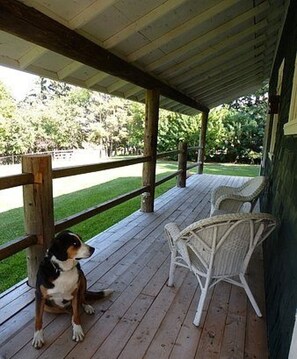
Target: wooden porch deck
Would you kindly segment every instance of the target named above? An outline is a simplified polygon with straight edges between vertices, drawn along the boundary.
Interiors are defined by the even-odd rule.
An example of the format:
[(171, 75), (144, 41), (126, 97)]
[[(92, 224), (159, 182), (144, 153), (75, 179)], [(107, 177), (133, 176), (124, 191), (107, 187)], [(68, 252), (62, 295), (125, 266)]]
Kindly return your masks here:
[[(90, 241), (97, 249), (93, 257), (83, 263), (83, 268), (88, 280), (88, 284), (93, 290), (110, 287), (115, 291), (111, 297), (94, 303), (96, 311), (94, 316), (82, 315), (83, 325), (86, 336), (83, 342), (77, 344), (71, 340), (70, 316), (64, 315), (44, 314), (44, 321), (46, 345), (41, 349), (36, 351), (31, 345), (34, 321), (34, 290), (28, 288), (24, 282), (0, 298), (0, 358), (81, 358), (120, 359), (165, 358), (189, 359), (194, 358), (259, 358), (264, 359), (268, 357), (265, 319), (256, 316), (242, 289), (226, 283), (219, 283), (210, 294), (204, 312), (201, 327), (196, 328), (192, 322), (200, 293), (194, 276), (186, 270), (177, 268), (174, 288), (167, 287), (169, 264), (169, 250), (163, 234), (164, 224), (174, 220), (183, 228), (194, 221), (208, 216), (210, 208), (210, 190), (220, 184), (240, 185), (245, 179), (237, 177), (202, 175), (194, 175), (189, 178), (186, 189), (174, 188), (156, 200), (155, 212), (150, 214), (136, 212)], [(249, 272), (249, 281), (260, 308), (264, 313), (263, 277), (261, 255), (260, 250), (253, 258)]]

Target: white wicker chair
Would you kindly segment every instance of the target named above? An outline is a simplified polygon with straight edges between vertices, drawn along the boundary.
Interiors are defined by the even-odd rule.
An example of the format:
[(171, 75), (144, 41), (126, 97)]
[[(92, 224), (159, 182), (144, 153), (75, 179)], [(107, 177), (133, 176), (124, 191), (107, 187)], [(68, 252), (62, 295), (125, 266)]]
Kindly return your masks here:
[(172, 287), (174, 278), (174, 273), (176, 266), (182, 266), (187, 268), (193, 272), (197, 278), (201, 290), (201, 294), (193, 324), (199, 326), (204, 303), (208, 289), (223, 280), (244, 288), (249, 299), (258, 316), (262, 316), (259, 308), (246, 281), (245, 276), (249, 261), (256, 246), (263, 242), (276, 227), (277, 221), (272, 215), (261, 213), (256, 214), (252, 213), (235, 213), (207, 218), (194, 223), (181, 231), (175, 223), (170, 223), (165, 225), (165, 231), (171, 252), (171, 261), (168, 285)]
[(214, 189), (211, 194), (211, 211), (210, 216), (223, 213), (248, 212), (252, 212), (253, 209), (259, 196), (265, 187), (266, 181), (264, 176), (257, 176), (245, 182), (242, 186), (238, 187), (224, 186), (220, 186)]

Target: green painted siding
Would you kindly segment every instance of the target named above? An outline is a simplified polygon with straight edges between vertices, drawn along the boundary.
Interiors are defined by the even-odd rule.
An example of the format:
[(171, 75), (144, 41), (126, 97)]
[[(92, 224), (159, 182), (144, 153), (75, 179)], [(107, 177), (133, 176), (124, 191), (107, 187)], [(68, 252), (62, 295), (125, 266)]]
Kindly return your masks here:
[(295, 59), (297, 48), (297, 1), (291, 1), (286, 22), (280, 43), (270, 84), (270, 92), (275, 93), (278, 76), (278, 69), (284, 57), (285, 60), (284, 74), (283, 78), (279, 120), (274, 157), (272, 161), (267, 159), (263, 172), (269, 179), (269, 185), (262, 199), (261, 210), (270, 212), (279, 218), (281, 225), (271, 238), (264, 244), (265, 285), (269, 349), (272, 359), (287, 359), (290, 346), (297, 304), (297, 136), (284, 136), (283, 127), (288, 119)]

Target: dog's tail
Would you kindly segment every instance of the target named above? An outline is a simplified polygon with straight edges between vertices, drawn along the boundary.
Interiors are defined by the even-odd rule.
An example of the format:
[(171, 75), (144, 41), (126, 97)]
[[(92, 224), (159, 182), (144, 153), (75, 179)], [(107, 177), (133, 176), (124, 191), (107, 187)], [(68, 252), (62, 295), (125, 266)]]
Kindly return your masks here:
[(106, 289), (96, 292), (87, 290), (85, 293), (85, 299), (88, 300), (95, 300), (106, 297), (112, 294), (113, 292), (113, 290), (111, 289)]

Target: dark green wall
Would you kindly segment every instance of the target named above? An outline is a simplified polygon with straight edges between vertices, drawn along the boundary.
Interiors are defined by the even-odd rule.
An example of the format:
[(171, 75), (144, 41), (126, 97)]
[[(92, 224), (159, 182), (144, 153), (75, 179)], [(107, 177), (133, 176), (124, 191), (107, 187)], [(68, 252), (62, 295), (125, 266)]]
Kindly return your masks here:
[(297, 1), (291, 1), (286, 22), (280, 43), (270, 84), (270, 92), (275, 93), (278, 76), (278, 69), (284, 57), (285, 61), (277, 135), (274, 157), (271, 161), (267, 158), (263, 172), (269, 179), (269, 185), (262, 199), (261, 210), (270, 212), (280, 219), (281, 225), (271, 238), (264, 244), (264, 256), (266, 303), (269, 347), (271, 358), (280, 359), (287, 359), (290, 346), (297, 304), (297, 136), (284, 136), (283, 127), (288, 120), (295, 60), (297, 48)]

